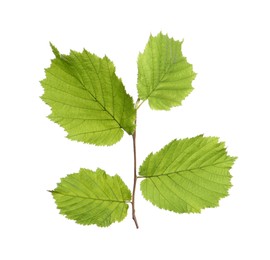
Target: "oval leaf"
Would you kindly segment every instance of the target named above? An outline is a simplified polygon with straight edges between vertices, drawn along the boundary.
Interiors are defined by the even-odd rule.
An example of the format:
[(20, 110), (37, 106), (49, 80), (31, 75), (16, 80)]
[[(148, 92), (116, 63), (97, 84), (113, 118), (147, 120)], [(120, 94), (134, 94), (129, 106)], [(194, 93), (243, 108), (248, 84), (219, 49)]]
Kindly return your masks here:
[(172, 107), (179, 106), (184, 99), (192, 90), (191, 82), (195, 78), (196, 74), (193, 72), (192, 65), (188, 63), (181, 50), (182, 42), (176, 41), (174, 39), (160, 33), (156, 37), (150, 36), (150, 38), (143, 53), (138, 56), (138, 81), (137, 86), (139, 98), (144, 101), (148, 99), (149, 104), (152, 109), (161, 110), (168, 110)]
[(41, 83), (44, 89), (44, 93), (42, 97), (43, 101), (52, 108), (52, 112), (49, 117), (53, 121), (57, 123), (67, 131), (69, 139), (97, 145), (111, 145), (117, 142), (122, 138), (124, 129), (128, 134), (133, 134), (135, 127), (135, 112), (133, 100), (126, 92), (122, 82), (115, 74), (115, 68), (113, 64), (106, 56), (102, 59), (91, 53), (85, 50), (82, 53), (71, 51), (69, 55), (61, 55), (55, 47), (51, 45), (56, 58), (52, 61), (51, 66), (46, 71), (46, 78)]
[(60, 213), (64, 215), (69, 219), (75, 220), (79, 224), (87, 225), (94, 224), (101, 227), (105, 227), (110, 225), (116, 221), (120, 222), (126, 217), (128, 208), (128, 203), (131, 199), (131, 192), (122, 180), (118, 175), (112, 177), (108, 175), (102, 169), (97, 169), (96, 172), (85, 169), (80, 169), (79, 173), (71, 174), (64, 178), (62, 178), (56, 189), (52, 191), (52, 193)]
[(150, 154), (143, 163), (139, 171), (140, 176), (145, 177), (141, 184), (141, 190), (144, 197), (160, 208), (180, 213), (198, 213), (204, 208), (211, 207), (215, 207), (219, 205), (219, 200), (228, 195), (228, 190), (231, 186), (231, 176), (229, 172), (236, 158), (228, 156), (223, 142), (218, 142), (218, 138), (214, 137), (208, 137), (199, 136), (180, 140), (174, 140), (158, 152), (154, 154)]

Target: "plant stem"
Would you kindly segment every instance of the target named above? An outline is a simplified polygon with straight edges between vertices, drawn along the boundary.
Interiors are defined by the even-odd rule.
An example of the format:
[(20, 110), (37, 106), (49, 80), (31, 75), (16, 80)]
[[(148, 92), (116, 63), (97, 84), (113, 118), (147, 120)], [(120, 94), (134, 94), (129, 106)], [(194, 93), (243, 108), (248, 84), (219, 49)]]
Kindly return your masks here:
[(133, 146), (134, 162), (134, 180), (133, 184), (132, 201), (132, 219), (133, 219), (137, 229), (139, 228), (137, 220), (135, 213), (135, 195), (137, 179), (137, 174), (136, 157), (136, 128), (132, 136), (133, 140)]
[(135, 121), (135, 130), (132, 136), (133, 142), (133, 146), (134, 164), (134, 178), (133, 183), (132, 200), (132, 218), (134, 221), (135, 225), (137, 229), (139, 228), (135, 212), (135, 196), (137, 180), (138, 176), (137, 175), (137, 167), (136, 150), (136, 137), (137, 119), (137, 111), (140, 105), (140, 99), (138, 99), (135, 105), (136, 112)]

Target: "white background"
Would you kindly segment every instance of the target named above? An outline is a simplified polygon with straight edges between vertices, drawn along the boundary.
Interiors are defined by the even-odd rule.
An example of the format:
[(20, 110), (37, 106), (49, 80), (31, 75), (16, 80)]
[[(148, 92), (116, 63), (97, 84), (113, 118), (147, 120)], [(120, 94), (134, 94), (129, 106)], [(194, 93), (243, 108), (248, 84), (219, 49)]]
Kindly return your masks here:
[[(269, 98), (270, 40), (269, 36), (270, 10), (266, 1), (179, 1), (138, 1), (79, 1), (14, 1), (10, 0), (0, 2), (0, 147), (1, 151), (0, 168), (0, 259), (39, 259), (176, 259), (195, 260), (251, 259), (270, 260), (270, 221), (269, 122)], [(180, 215), (158, 209), (142, 198), (138, 188), (137, 197), (137, 213), (140, 229), (136, 230), (130, 215), (121, 223), (117, 223), (108, 228), (98, 228), (94, 226), (81, 226), (59, 214), (52, 197), (47, 191), (55, 188), (61, 177), (78, 171), (81, 166), (94, 170), (99, 166), (111, 174), (119, 173), (131, 188), (132, 182), (132, 144), (130, 136), (125, 135), (121, 142), (109, 148), (97, 147), (71, 141), (65, 138), (65, 131), (46, 118), (51, 110), (38, 98), (44, 92), (38, 82), (45, 77), (44, 68), (49, 66), (53, 55), (49, 47), (49, 41), (53, 42), (62, 53), (68, 53), (70, 49), (81, 51), (84, 47), (102, 57), (105, 53), (116, 63), (117, 75), (122, 78), (128, 92), (136, 99), (137, 59), (138, 52), (143, 50), (150, 33), (155, 34), (161, 31), (178, 40), (184, 39), (183, 52), (198, 74), (193, 85), (195, 89), (182, 105), (167, 112), (151, 111), (146, 103), (141, 107), (138, 117), (138, 164), (152, 151), (157, 151), (172, 139), (188, 137), (203, 133), (208, 136), (219, 136), (227, 145), (229, 154), (239, 158), (231, 171), (233, 186), (228, 197), (220, 201), (220, 208), (203, 210), (202, 214)]]

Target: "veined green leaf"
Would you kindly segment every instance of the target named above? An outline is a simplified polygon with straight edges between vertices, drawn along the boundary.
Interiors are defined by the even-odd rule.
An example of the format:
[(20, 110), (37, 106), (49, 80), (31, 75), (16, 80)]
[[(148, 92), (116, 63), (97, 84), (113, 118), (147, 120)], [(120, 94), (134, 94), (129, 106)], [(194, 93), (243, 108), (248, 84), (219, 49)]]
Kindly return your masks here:
[(52, 191), (52, 193), (60, 213), (64, 215), (69, 219), (75, 220), (79, 224), (87, 225), (94, 224), (101, 227), (105, 227), (110, 225), (116, 221), (120, 222), (126, 217), (128, 208), (128, 203), (131, 199), (131, 192), (122, 180), (118, 175), (112, 177), (108, 175), (102, 169), (97, 169), (96, 172), (85, 169), (80, 169), (79, 173), (71, 174), (64, 178), (62, 178), (56, 189)]
[(115, 74), (115, 68), (113, 64), (107, 57), (101, 58), (84, 50), (82, 53), (71, 51), (69, 55), (60, 55), (59, 51), (51, 44), (52, 49), (56, 57), (52, 61), (51, 66), (46, 71), (46, 78), (40, 82), (44, 89), (44, 93), (42, 97), (43, 101), (51, 107), (52, 111), (49, 118), (64, 128), (68, 133), (69, 139), (97, 145), (111, 145), (117, 142), (122, 138), (124, 129), (128, 134), (133, 134), (135, 127), (135, 110), (132, 98), (126, 92), (122, 82)]
[(174, 140), (167, 145), (157, 153), (149, 155), (143, 163), (139, 171), (140, 176), (145, 178), (141, 183), (141, 190), (144, 197), (160, 208), (180, 213), (188, 212), (199, 213), (203, 208), (210, 207), (215, 207), (219, 205), (219, 200), (228, 195), (228, 191), (231, 186), (231, 176), (229, 172), (236, 158), (228, 156), (223, 142), (218, 142), (218, 138), (214, 137), (205, 137), (201, 136), (179, 140)]
[(168, 110), (172, 107), (181, 105), (181, 103), (192, 90), (191, 82), (195, 78), (196, 74), (193, 72), (192, 65), (188, 63), (186, 58), (182, 54), (181, 47), (183, 43), (160, 33), (156, 37), (150, 36), (150, 38), (143, 53), (138, 56), (138, 81), (137, 86), (139, 97), (143, 101), (148, 100), (150, 107), (157, 110)]

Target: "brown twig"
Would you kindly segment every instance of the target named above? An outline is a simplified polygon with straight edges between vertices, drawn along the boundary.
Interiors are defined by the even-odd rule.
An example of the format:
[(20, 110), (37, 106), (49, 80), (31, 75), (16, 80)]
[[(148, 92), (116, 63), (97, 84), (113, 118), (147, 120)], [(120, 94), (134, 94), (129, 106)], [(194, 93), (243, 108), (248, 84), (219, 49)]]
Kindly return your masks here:
[(132, 136), (133, 140), (133, 146), (134, 162), (134, 179), (133, 184), (132, 201), (132, 218), (134, 221), (137, 229), (139, 228), (135, 212), (135, 195), (137, 179), (137, 174), (136, 157), (136, 130), (135, 130)]

